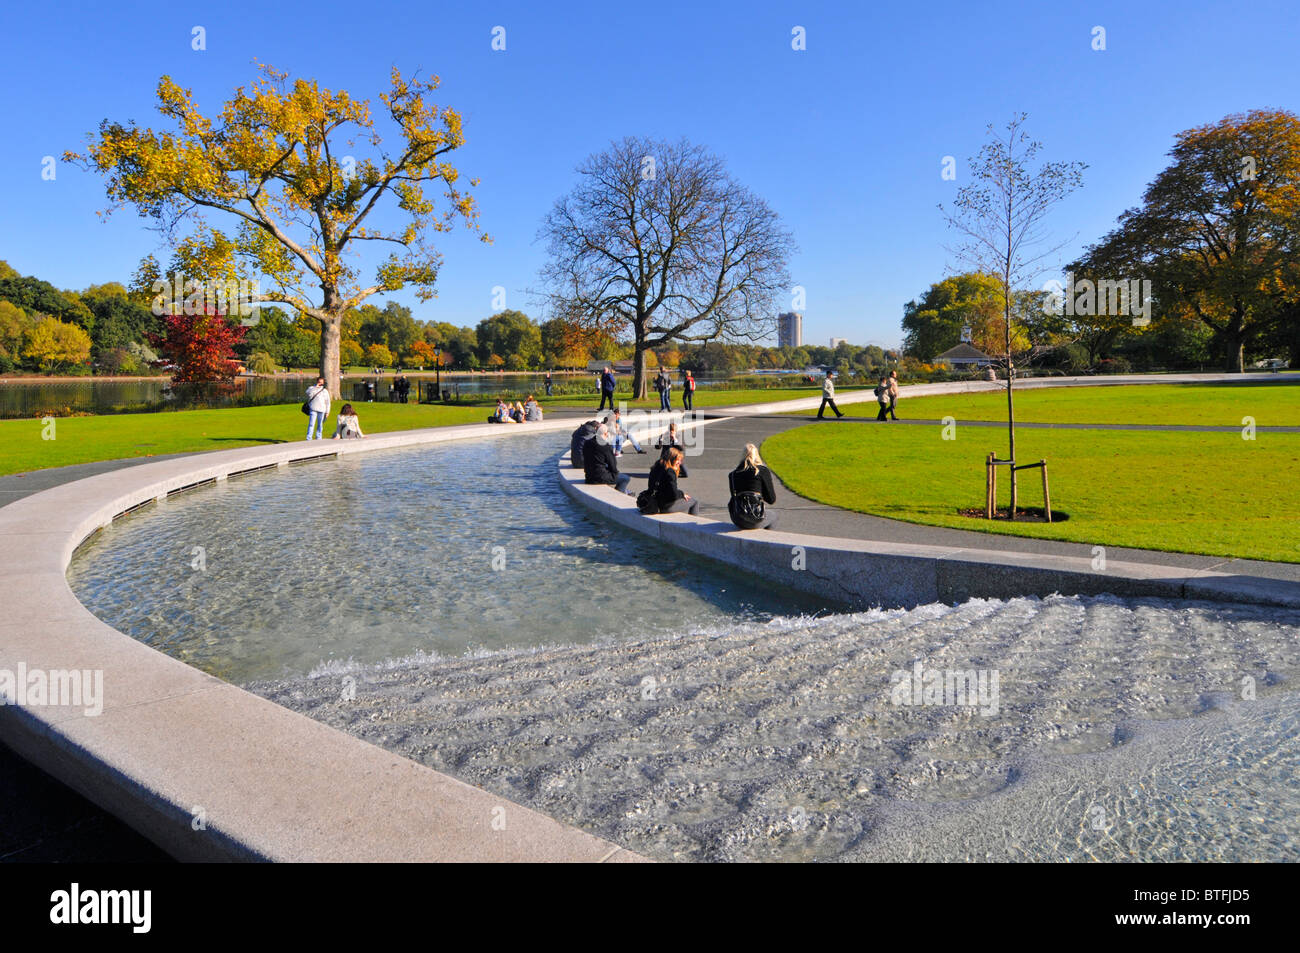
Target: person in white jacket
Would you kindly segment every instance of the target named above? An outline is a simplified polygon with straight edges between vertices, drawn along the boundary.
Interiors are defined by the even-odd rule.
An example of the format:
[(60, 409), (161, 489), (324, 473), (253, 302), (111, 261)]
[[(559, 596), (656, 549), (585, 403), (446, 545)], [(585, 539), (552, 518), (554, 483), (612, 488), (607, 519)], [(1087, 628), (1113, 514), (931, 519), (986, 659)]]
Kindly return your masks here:
[(331, 402), (331, 396), (323, 377), (319, 377), (315, 385), (306, 390), (309, 413), (309, 421), (306, 440), (323, 439), (323, 427), (330, 410)]
[(835, 412), (837, 419), (844, 416), (838, 409), (834, 401), (834, 396), (833, 371), (827, 371), (823, 385), (823, 395), (820, 407), (817, 415), (817, 419), (822, 419), (827, 405)]
[(365, 436), (360, 427), (359, 419), (350, 403), (344, 405), (340, 411), (336, 421), (336, 430), (332, 439), (344, 439), (361, 438)]

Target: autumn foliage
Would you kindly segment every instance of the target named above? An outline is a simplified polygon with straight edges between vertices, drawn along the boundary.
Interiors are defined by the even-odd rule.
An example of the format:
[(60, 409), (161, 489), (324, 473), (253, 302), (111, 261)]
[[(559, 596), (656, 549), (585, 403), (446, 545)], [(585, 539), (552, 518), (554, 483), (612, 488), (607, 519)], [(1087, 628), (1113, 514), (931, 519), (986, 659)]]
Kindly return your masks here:
[(233, 348), (242, 341), (246, 330), (243, 326), (232, 324), (221, 316), (210, 312), (198, 315), (172, 314), (163, 316), (164, 334), (152, 336), (165, 358), (178, 366), (171, 376), (174, 383), (194, 383), (228, 381), (234, 378), (238, 369)]

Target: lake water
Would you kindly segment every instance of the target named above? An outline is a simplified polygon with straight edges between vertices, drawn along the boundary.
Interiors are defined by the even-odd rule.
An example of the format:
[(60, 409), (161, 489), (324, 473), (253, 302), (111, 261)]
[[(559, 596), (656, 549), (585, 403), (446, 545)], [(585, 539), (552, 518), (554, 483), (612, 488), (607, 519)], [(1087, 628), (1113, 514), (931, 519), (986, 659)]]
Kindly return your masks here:
[[(39, 378), (11, 378), (0, 382), (0, 418), (31, 417), (70, 410), (98, 414), (145, 411), (192, 406), (218, 407), (244, 403), (264, 404), (301, 402), (304, 390), (315, 380), (304, 377), (245, 377), (236, 379), (234, 395), (221, 394), (213, 387), (190, 389), (184, 399), (177, 398), (166, 378), (121, 380), (88, 377), (68, 380), (43, 380)], [(541, 374), (444, 374), (441, 378), (441, 386), (455, 395), (495, 394), (502, 390), (517, 391), (531, 389), (544, 392)], [(354, 388), (371, 378), (350, 377), (343, 380), (344, 400), (365, 399)], [(387, 401), (393, 375), (387, 372), (377, 378), (377, 399)], [(411, 401), (417, 400), (417, 383), (434, 388), (435, 378), (412, 377)]]

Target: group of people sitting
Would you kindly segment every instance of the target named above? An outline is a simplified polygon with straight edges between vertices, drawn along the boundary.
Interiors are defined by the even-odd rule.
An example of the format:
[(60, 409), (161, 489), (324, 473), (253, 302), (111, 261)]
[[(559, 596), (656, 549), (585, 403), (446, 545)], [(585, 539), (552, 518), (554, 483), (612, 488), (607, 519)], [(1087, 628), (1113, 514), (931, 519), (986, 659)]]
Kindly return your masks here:
[[(622, 441), (630, 442), (640, 454), (645, 452), (622, 426), (619, 412), (602, 419), (587, 421), (575, 430), (571, 439), (570, 462), (573, 467), (583, 469), (585, 484), (608, 485), (630, 496), (631, 475), (618, 470)], [(647, 488), (637, 495), (638, 510), (646, 515), (680, 512), (698, 516), (699, 502), (680, 489), (678, 481), (687, 478), (683, 447), (675, 421), (656, 443), (661, 455), (650, 469)], [(728, 511), (734, 525), (741, 529), (774, 528), (777, 515), (767, 507), (776, 500), (771, 471), (763, 464), (757, 446), (748, 443), (739, 465), (729, 473), (730, 496)]]
[(499, 397), (494, 413), (487, 418), (487, 423), (514, 423), (541, 422), (543, 418), (542, 409), (531, 393), (524, 402), (515, 402), (513, 405)]

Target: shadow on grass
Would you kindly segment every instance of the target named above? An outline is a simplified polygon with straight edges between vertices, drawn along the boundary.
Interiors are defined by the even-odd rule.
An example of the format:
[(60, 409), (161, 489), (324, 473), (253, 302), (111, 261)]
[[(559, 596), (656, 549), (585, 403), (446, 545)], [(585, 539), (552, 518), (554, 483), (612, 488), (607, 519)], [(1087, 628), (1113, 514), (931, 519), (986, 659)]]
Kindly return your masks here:
[(289, 439), (260, 437), (212, 437), (206, 439), (210, 442), (225, 442), (238, 441), (247, 443), (270, 444), (276, 444), (289, 442)]

